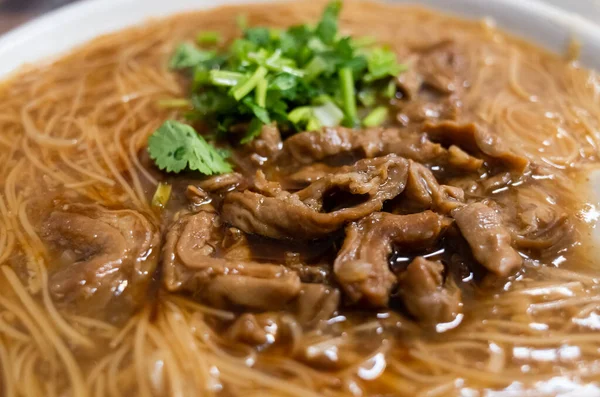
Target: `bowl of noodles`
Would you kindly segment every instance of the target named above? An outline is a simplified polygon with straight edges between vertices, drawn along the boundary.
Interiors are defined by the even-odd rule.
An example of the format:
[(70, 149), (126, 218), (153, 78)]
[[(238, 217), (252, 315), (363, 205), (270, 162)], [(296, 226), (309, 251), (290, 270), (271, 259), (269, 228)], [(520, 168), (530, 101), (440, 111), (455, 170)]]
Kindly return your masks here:
[(159, 0), (86, 0), (49, 14), (0, 37), (0, 169), (0, 388), (5, 396), (540, 396), (600, 396), (600, 272), (597, 235), (600, 132), (600, 29), (593, 23), (538, 2), (456, 0), (287, 2)]

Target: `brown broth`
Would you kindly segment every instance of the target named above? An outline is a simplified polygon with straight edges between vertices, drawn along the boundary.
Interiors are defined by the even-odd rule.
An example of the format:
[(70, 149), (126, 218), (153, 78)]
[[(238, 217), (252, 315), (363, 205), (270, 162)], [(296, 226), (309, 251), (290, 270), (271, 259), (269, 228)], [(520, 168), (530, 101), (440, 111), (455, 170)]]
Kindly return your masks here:
[[(482, 123), (532, 162), (531, 173), (490, 192), (467, 191), (467, 198), (493, 202), (508, 219), (525, 211), (516, 205), (521, 194), (533, 202), (541, 193), (549, 206), (566, 214), (573, 227), (571, 239), (544, 249), (521, 249), (526, 265), (517, 275), (504, 279), (489, 277), (473, 259), (461, 236), (451, 235), (427, 252), (398, 247), (391, 259), (398, 272), (416, 255), (431, 255), (453, 265), (451, 275), (463, 290), (464, 314), (454, 324), (440, 324), (436, 329), (420, 328), (396, 299), (389, 309), (374, 310), (343, 308), (320, 328), (311, 330), (298, 339), (288, 335), (273, 345), (255, 349), (226, 339), (226, 331), (241, 310), (208, 309), (191, 294), (172, 294), (160, 287), (161, 270), (152, 275), (152, 287), (134, 316), (131, 307), (122, 306), (123, 316), (113, 313), (114, 323), (102, 321), (98, 312), (78, 313), (44, 296), (46, 275), (61, 265), (61, 253), (46, 248), (40, 229), (49, 210), (68, 203), (97, 203), (112, 209), (136, 209), (164, 233), (180, 211), (190, 209), (184, 190), (199, 178), (192, 174), (169, 176), (156, 171), (145, 154), (146, 137), (164, 120), (180, 114), (155, 106), (159, 99), (185, 96), (187, 82), (166, 69), (167, 60), (175, 45), (202, 30), (216, 30), (229, 40), (239, 35), (234, 16), (244, 12), (250, 24), (278, 27), (317, 20), (323, 2), (225, 7), (173, 17), (97, 39), (54, 63), (37, 65), (4, 83), (0, 90), (0, 264), (4, 270), (0, 279), (0, 357), (5, 395), (186, 395), (288, 395), (303, 396), (334, 395), (397, 396), (482, 395), (491, 390), (555, 394), (559, 384), (567, 390), (598, 392), (600, 349), (598, 263), (591, 234), (596, 204), (587, 195), (585, 175), (597, 165), (600, 127), (599, 81), (596, 73), (502, 33), (487, 23), (460, 20), (429, 10), (363, 2), (346, 2), (341, 25), (345, 33), (375, 36), (406, 59), (419, 50), (444, 40), (455, 40), (464, 52), (470, 81), (461, 105), (463, 120)], [(253, 261), (282, 263), (290, 251), (305, 264), (330, 266), (344, 237), (341, 233), (313, 242), (282, 241), (250, 236)], [(173, 184), (172, 200), (160, 215), (148, 205), (158, 180)], [(294, 357), (294, 342), (327, 348), (337, 359), (312, 361)], [(460, 186), (478, 179), (440, 170), (435, 173), (441, 182)], [(286, 169), (267, 164), (264, 171), (271, 179), (285, 179)], [(250, 179), (256, 169), (244, 162), (238, 170)], [(218, 207), (223, 195), (214, 194), (211, 205)], [(349, 158), (338, 158), (331, 166), (349, 163)]]

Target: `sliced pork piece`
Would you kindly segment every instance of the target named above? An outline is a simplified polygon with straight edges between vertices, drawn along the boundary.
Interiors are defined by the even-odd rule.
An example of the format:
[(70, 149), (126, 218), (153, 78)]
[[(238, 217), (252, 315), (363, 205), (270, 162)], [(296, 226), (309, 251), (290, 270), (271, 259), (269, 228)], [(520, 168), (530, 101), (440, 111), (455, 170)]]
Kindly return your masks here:
[(224, 237), (219, 216), (214, 213), (203, 211), (196, 214), (185, 214), (170, 227), (163, 250), (163, 282), (168, 291), (187, 291), (196, 295), (206, 302), (217, 307), (241, 307), (262, 310), (277, 310), (282, 308), (299, 295), (301, 282), (297, 274), (283, 266), (257, 263), (241, 259), (236, 255), (228, 255), (227, 248), (235, 247), (239, 251), (239, 241), (232, 246), (223, 247), (222, 242)]
[(466, 58), (456, 43), (447, 39), (430, 47), (423, 51), (420, 57), (416, 68), (428, 86), (435, 89), (441, 93), (446, 94), (454, 93), (467, 87), (468, 65)]
[(210, 177), (195, 184), (199, 188), (207, 192), (213, 193), (211, 192), (229, 191), (241, 186), (241, 187), (245, 187), (245, 180), (244, 176), (235, 172), (224, 174)]
[(347, 222), (354, 221), (381, 209), (385, 201), (394, 198), (403, 191), (409, 164), (406, 160), (393, 155), (385, 157), (361, 160), (354, 165), (337, 169), (336, 173), (318, 180), (302, 190), (294, 194), (282, 191), (274, 198), (250, 191), (230, 193), (225, 199), (223, 210), (224, 220), (246, 232), (279, 239), (284, 238), (312, 239), (325, 236), (343, 227)]
[(311, 164), (339, 154), (355, 152), (358, 156), (369, 158), (392, 154), (422, 162), (428, 162), (444, 155), (445, 151), (441, 145), (434, 143), (419, 135), (393, 128), (372, 128), (358, 131), (339, 127), (337, 128), (328, 128), (318, 131), (308, 131), (297, 134), (287, 139), (284, 143), (284, 153), (300, 164)]
[(456, 95), (442, 96), (432, 95), (428, 93), (424, 93), (420, 96), (410, 101), (398, 101), (396, 104), (398, 111), (396, 118), (400, 124), (406, 127), (418, 127), (422, 123), (428, 121), (451, 120), (455, 120), (459, 118), (462, 104)]
[(502, 141), (498, 136), (487, 131), (480, 126), (473, 123), (461, 124), (451, 121), (446, 121), (437, 123), (426, 123), (424, 126), (424, 131), (433, 141), (441, 143), (448, 146), (455, 145), (459, 147), (468, 153), (478, 157), (482, 155), (491, 161), (499, 164), (514, 171), (522, 173), (528, 168), (529, 161), (524, 157), (514, 153), (506, 147)]
[(334, 264), (334, 275), (351, 303), (363, 303), (373, 307), (387, 307), (390, 293), (396, 282), (396, 277), (389, 268), (388, 260), (395, 246), (406, 246), (414, 249), (431, 245), (438, 239), (447, 226), (451, 223), (450, 219), (430, 211), (408, 215), (395, 215), (388, 213), (378, 212), (350, 225), (346, 229), (346, 237), (343, 245)]
[(227, 331), (227, 336), (231, 339), (251, 345), (262, 345), (273, 344), (286, 338), (293, 338), (299, 329), (308, 330), (314, 329), (320, 323), (331, 318), (337, 309), (340, 301), (340, 294), (337, 289), (320, 284), (302, 284), (301, 292), (297, 299), (287, 307), (287, 312), (270, 312), (255, 314), (245, 313), (236, 320)]
[[(457, 161), (457, 153), (451, 153), (441, 145), (430, 140), (423, 134), (392, 128), (373, 128), (357, 131), (341, 128), (328, 128), (318, 131), (302, 132), (287, 139), (284, 144), (282, 160), (303, 165), (312, 164), (340, 154), (353, 154), (362, 158), (370, 158), (392, 154), (422, 163), (443, 166), (451, 166), (455, 168), (471, 172), (476, 171), (481, 163), (472, 157), (469, 162), (464, 159)], [(463, 156), (470, 156), (465, 152)]]
[(118, 312), (122, 313), (124, 308), (128, 307), (132, 310), (143, 302), (158, 260), (160, 239), (158, 229), (142, 214), (133, 210), (110, 210), (97, 205), (87, 205), (71, 204), (51, 213), (43, 226), (42, 235), (51, 250), (61, 256), (56, 262), (61, 265), (50, 271), (49, 288), (55, 299), (88, 309), (89, 314), (96, 315), (100, 311), (110, 317), (111, 307), (120, 307)]
[(310, 328), (314, 326), (320, 321), (330, 319), (338, 308), (340, 301), (340, 293), (338, 289), (321, 284), (308, 284), (304, 283), (302, 287), (300, 295), (296, 302), (294, 311), (299, 322), (304, 328)]
[(398, 277), (398, 292), (409, 312), (423, 323), (432, 324), (444, 323), (453, 321), (462, 310), (461, 292), (453, 282), (449, 281), (444, 282), (444, 267), (441, 263), (428, 260), (422, 257), (416, 257)]
[(280, 133), (278, 129), (275, 125), (264, 125), (259, 136), (246, 145), (249, 150), (254, 154), (264, 159), (269, 159), (276, 156), (282, 148), (282, 141)]
[(491, 272), (499, 276), (505, 277), (519, 269), (523, 262), (522, 258), (511, 245), (511, 235), (509, 230), (504, 226), (498, 213), (491, 208), (482, 203), (472, 203), (456, 209), (451, 213), (458, 227), (471, 248), (475, 259)]
[(423, 76), (418, 71), (415, 65), (418, 61), (418, 57), (414, 55), (403, 60), (403, 63), (407, 66), (407, 70), (399, 74), (396, 78), (396, 85), (402, 94), (403, 99), (411, 101), (417, 98), (423, 82)]
[(261, 313), (259, 314), (245, 313), (238, 317), (227, 331), (226, 336), (231, 340), (255, 346), (271, 344), (275, 342), (280, 332), (280, 325), (281, 316), (277, 313)]
[(464, 192), (460, 188), (444, 185), (440, 185), (430, 170), (426, 167), (418, 163), (411, 161), (407, 181), (407, 186), (403, 195), (411, 202), (412, 206), (416, 206), (424, 210), (430, 209), (445, 214), (464, 204)]

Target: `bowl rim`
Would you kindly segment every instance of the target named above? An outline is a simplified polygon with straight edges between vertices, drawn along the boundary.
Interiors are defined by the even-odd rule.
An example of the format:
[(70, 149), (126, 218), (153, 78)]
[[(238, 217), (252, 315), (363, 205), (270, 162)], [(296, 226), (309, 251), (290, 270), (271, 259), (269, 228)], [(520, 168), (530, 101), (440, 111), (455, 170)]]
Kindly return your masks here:
[[(0, 44), (0, 80), (5, 79), (29, 63), (52, 60), (99, 36), (141, 24), (151, 19), (166, 17), (188, 11), (207, 9), (227, 5), (271, 2), (279, 0), (170, 0), (83, 0), (64, 6), (33, 19), (1, 35)], [(490, 16), (500, 28), (518, 37), (556, 52), (566, 49), (574, 36), (583, 43), (580, 59), (584, 65), (600, 70), (600, 25), (577, 14), (537, 0), (383, 0), (383, 2), (424, 6), (450, 13), (462, 18), (479, 19)]]

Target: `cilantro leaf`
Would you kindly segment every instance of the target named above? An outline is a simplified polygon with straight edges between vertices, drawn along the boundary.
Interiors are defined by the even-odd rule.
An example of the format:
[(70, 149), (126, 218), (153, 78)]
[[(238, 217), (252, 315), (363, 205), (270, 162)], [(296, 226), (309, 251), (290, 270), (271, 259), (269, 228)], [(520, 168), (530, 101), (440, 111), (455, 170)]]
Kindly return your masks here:
[(169, 68), (176, 70), (182, 69), (191, 68), (201, 63), (209, 60), (215, 57), (215, 51), (206, 51), (199, 49), (192, 44), (187, 42), (178, 45), (175, 51), (169, 62)]
[(270, 39), (270, 33), (269, 29), (261, 27), (254, 27), (252, 28), (247, 28), (244, 32), (244, 38), (259, 47), (265, 47), (269, 45)]
[(148, 149), (150, 157), (154, 160), (156, 165), (162, 170), (178, 173), (187, 168), (191, 170), (198, 171), (206, 175), (210, 175), (231, 172), (232, 169), (230, 164), (226, 162), (222, 155), (190, 126), (173, 120), (167, 120), (148, 138)]
[(403, 65), (399, 64), (395, 53), (389, 49), (379, 48), (374, 48), (367, 57), (368, 73), (363, 78), (366, 82), (370, 82), (384, 78), (389, 76), (394, 77), (407, 68)]
[(319, 37), (323, 42), (327, 44), (331, 44), (334, 40), (337, 34), (338, 26), (338, 18), (342, 5), (342, 0), (334, 0), (329, 3), (326, 7), (323, 13), (322, 18), (318, 25), (317, 24), (316, 32)]

